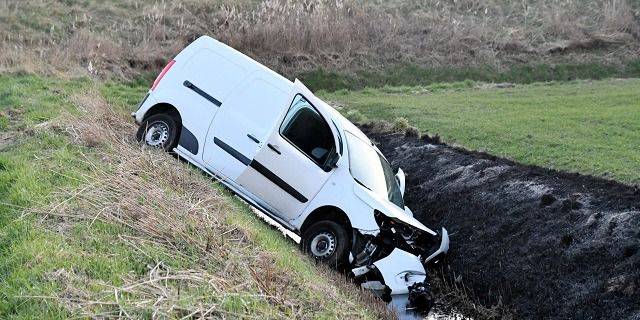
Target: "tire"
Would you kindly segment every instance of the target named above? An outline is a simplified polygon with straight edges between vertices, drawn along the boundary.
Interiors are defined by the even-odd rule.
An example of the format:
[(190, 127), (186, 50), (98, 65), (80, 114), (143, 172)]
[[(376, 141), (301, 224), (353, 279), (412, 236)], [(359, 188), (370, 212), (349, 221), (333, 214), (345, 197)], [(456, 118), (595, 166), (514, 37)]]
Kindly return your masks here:
[(310, 255), (318, 261), (325, 263), (331, 267), (337, 269), (345, 265), (347, 261), (349, 250), (349, 238), (347, 230), (341, 225), (333, 221), (327, 220), (322, 220), (311, 225), (302, 235), (300, 245), (303, 252)]
[(165, 151), (170, 151), (177, 145), (178, 139), (178, 126), (175, 120), (170, 116), (166, 114), (157, 114), (151, 116), (143, 121), (136, 134), (136, 138), (138, 142), (144, 143), (149, 146), (163, 149)]

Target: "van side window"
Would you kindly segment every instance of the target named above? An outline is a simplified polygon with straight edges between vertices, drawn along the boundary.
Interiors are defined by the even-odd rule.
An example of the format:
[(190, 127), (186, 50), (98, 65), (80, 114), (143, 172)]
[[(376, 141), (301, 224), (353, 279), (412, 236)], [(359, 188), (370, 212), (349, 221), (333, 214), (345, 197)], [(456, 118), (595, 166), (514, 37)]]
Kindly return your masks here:
[(298, 94), (294, 99), (280, 129), (280, 134), (308, 157), (321, 166), (324, 165), (335, 146), (333, 135), (328, 125), (321, 115), (316, 110), (302, 95)]

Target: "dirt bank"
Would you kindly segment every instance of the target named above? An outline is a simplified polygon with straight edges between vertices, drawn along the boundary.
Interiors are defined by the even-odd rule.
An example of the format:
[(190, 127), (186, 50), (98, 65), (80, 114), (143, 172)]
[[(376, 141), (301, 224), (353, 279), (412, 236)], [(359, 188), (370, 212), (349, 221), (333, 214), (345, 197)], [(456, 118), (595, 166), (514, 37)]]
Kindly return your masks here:
[(407, 174), (407, 202), (419, 220), (430, 226), (444, 225), (451, 233), (452, 244), (449, 261), (451, 268), (485, 305), (495, 305), (500, 301), (522, 318), (563, 318), (586, 319), (593, 318), (640, 319), (640, 193), (639, 188), (597, 178), (522, 165), (488, 155), (429, 143), (428, 139), (408, 138), (400, 134), (376, 133), (365, 127), (363, 131), (379, 143), (380, 148), (394, 166), (401, 166)]

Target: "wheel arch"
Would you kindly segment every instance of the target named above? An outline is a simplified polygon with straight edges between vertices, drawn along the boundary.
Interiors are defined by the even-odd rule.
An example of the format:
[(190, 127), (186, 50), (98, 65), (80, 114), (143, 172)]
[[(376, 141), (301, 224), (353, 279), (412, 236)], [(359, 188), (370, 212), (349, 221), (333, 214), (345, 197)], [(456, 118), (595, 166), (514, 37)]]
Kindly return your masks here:
[(310, 226), (319, 221), (328, 220), (336, 222), (345, 227), (346, 231), (351, 235), (352, 229), (351, 222), (347, 214), (341, 209), (335, 206), (326, 205), (317, 208), (312, 211), (305, 219), (300, 229), (300, 235), (303, 235), (304, 233)]
[(181, 127), (182, 125), (182, 117), (179, 111), (176, 107), (169, 103), (164, 102), (162, 103), (158, 103), (149, 108), (144, 114), (143, 121), (152, 116), (158, 114), (167, 114), (171, 116)]

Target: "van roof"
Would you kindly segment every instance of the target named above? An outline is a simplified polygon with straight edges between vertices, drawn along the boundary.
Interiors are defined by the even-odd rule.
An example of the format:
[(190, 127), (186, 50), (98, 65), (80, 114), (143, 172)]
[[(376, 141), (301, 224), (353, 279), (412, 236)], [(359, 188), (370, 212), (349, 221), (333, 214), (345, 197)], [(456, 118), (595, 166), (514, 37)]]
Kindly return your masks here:
[(283, 81), (291, 82), (290, 80), (284, 77), (278, 73), (269, 68), (265, 66), (261, 63), (224, 43), (206, 35), (203, 35), (190, 44), (188, 47), (198, 48), (205, 47), (215, 48), (219, 54), (220, 53), (225, 54), (225, 57), (232, 60), (241, 59), (245, 62), (244, 66), (251, 66), (255, 68), (266, 72)]
[(312, 99), (312, 103), (316, 106), (323, 115), (331, 118), (341, 130), (345, 130), (365, 141), (371, 143), (370, 139), (358, 128), (350, 121), (343, 116), (334, 108), (319, 98), (298, 79), (296, 79), (292, 82), (281, 75), (251, 58), (229, 46), (209, 36), (203, 35), (194, 41), (189, 47), (195, 48), (202, 47), (213, 47), (228, 54), (227, 58), (236, 59), (243, 59), (248, 65), (252, 65), (265, 71), (279, 79), (290, 83), (303, 93), (308, 99)]

